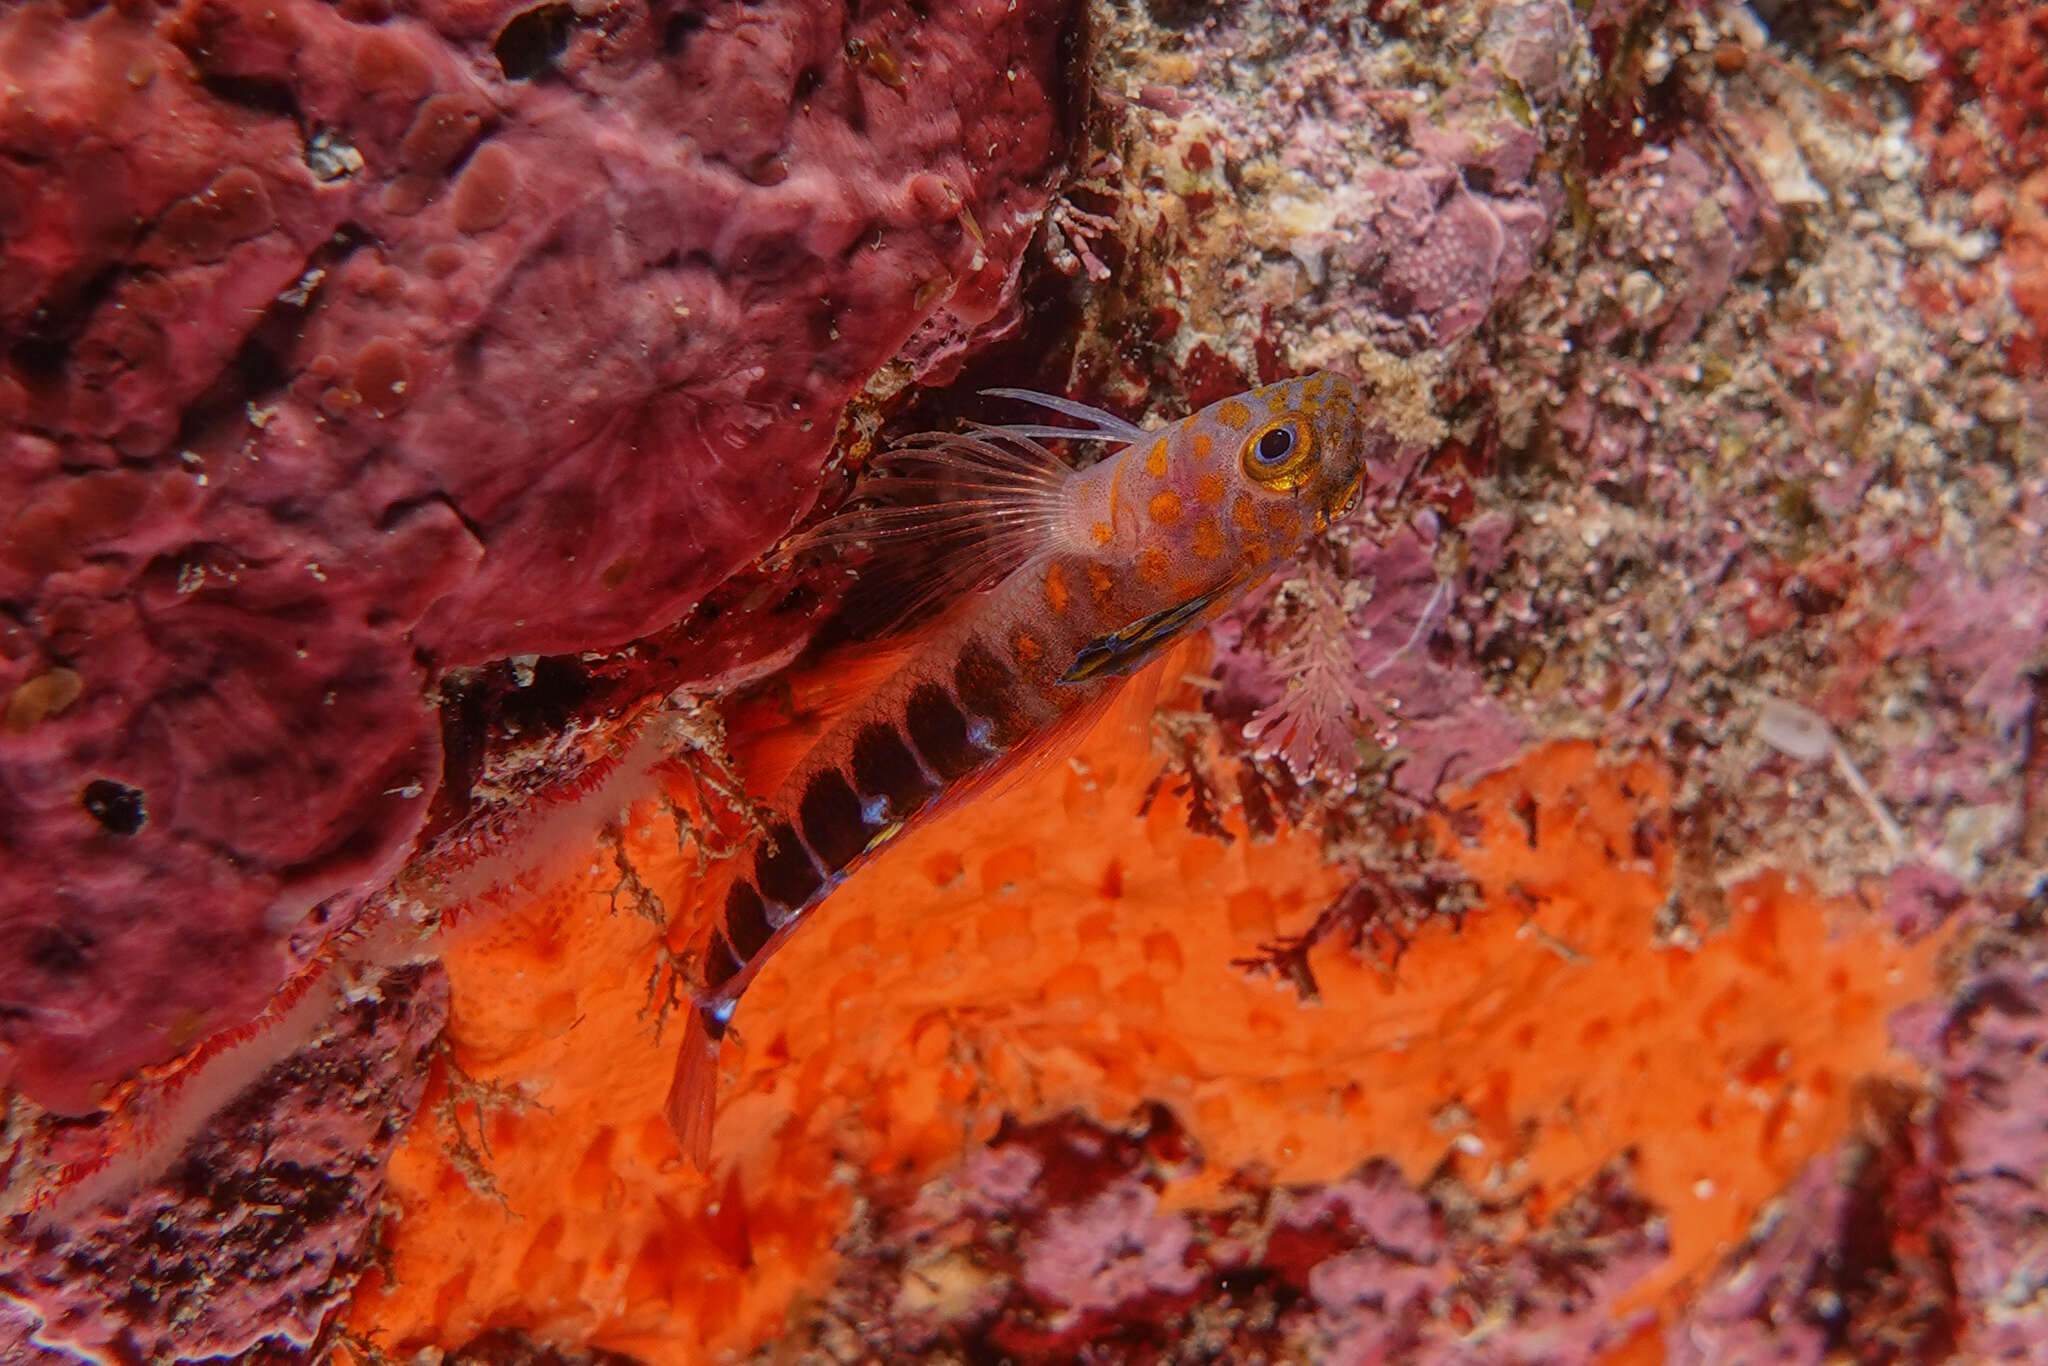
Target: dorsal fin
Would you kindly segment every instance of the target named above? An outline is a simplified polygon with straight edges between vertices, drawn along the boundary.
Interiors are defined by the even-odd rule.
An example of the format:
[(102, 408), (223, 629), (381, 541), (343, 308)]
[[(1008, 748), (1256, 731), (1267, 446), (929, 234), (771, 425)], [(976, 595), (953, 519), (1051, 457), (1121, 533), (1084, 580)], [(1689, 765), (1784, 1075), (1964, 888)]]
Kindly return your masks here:
[(1143, 441), (1150, 435), (1147, 430), (1104, 410), (1066, 398), (1024, 388), (993, 388), (980, 391), (985, 396), (1007, 398), (1045, 408), (1090, 424), (1086, 429), (1038, 424), (1004, 424), (1000, 430), (1020, 436), (1105, 442), (1130, 445)]
[(819, 551), (865, 549), (875, 553), (855, 571), (863, 581), (856, 595), (871, 630), (887, 630), (933, 606), (987, 589), (1055, 548), (1073, 468), (1041, 443), (1048, 438), (1127, 445), (1146, 436), (1144, 430), (1089, 405), (1029, 390), (998, 389), (985, 392), (1038, 405), (1088, 424), (1080, 427), (970, 422), (958, 433), (924, 432), (906, 437), (876, 457), (848, 507), (784, 545), (778, 558)]

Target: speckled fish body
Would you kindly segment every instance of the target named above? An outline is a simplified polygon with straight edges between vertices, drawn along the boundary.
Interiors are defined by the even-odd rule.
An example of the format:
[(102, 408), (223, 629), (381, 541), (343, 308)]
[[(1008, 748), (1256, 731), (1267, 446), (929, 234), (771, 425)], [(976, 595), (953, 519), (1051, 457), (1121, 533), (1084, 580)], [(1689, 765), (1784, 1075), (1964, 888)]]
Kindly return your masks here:
[[(823, 735), (785, 781), (704, 945), (702, 981), (669, 1103), (670, 1118), (693, 1161), (707, 1161), (717, 1046), (746, 987), (772, 952), (862, 859), (935, 809), (1046, 751), (1062, 733), (1078, 729), (1133, 671), (1229, 605), (1355, 500), (1364, 474), (1365, 444), (1359, 394), (1343, 377), (1319, 373), (1227, 398), (1162, 429), (1146, 431), (1064, 400), (997, 390), (1092, 422), (1090, 429), (974, 425), (966, 435), (915, 437), (898, 452), (923, 475), (903, 482), (911, 491), (944, 490), (952, 496), (923, 507), (864, 508), (839, 521), (818, 543), (950, 539), (960, 550), (935, 587), (992, 584), (956, 605), (900, 670)], [(1114, 443), (1120, 448), (1093, 466), (1071, 471), (1037, 441), (1053, 434)]]

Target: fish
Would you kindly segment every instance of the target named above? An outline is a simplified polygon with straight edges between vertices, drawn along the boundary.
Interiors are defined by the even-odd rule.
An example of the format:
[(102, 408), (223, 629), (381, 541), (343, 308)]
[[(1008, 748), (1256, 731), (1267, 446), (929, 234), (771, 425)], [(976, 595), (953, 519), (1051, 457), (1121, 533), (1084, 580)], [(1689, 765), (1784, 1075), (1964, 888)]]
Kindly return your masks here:
[[(964, 431), (911, 435), (877, 458), (850, 508), (797, 540), (795, 553), (865, 548), (880, 562), (916, 563), (895, 594), (898, 617), (942, 611), (894, 672), (826, 729), (772, 796), (696, 957), (697, 975), (665, 1113), (687, 1159), (708, 1170), (715, 1109), (718, 1051), (749, 985), (769, 958), (854, 870), (912, 827), (1061, 751), (1148, 662), (1227, 609), (1358, 502), (1372, 452), (1361, 391), (1341, 374), (1321, 372), (1244, 391), (1153, 430), (1075, 400), (1024, 389), (987, 389), (987, 396), (1031, 405), (1073, 422), (966, 423)], [(1052, 452), (1046, 440), (1108, 446), (1101, 460), (1077, 469)]]

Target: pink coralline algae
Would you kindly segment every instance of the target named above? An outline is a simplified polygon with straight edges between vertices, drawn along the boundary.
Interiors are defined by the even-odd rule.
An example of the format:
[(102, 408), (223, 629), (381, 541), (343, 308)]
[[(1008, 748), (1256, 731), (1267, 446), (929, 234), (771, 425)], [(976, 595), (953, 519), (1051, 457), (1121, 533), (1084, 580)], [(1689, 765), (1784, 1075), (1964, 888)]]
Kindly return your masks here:
[[(1316, 278), (1334, 265), (1325, 300), (1330, 316), (1392, 351), (1448, 346), (1476, 329), (1494, 304), (1527, 280), (1565, 200), (1554, 162), (1546, 161), (1546, 118), (1569, 95), (1580, 26), (1569, 5), (1553, 0), (1493, 4), (1463, 18), (1480, 24), (1473, 59), (1447, 88), (1428, 99), (1423, 89), (1384, 88), (1342, 91), (1329, 103), (1328, 123), (1376, 129), (1381, 143), (1330, 191), (1331, 226), (1323, 238), (1306, 234), (1295, 248)], [(1327, 184), (1332, 150), (1346, 144), (1323, 119), (1304, 113), (1295, 123), (1278, 159), (1288, 169)]]
[(1583, 461), (1618, 499), (1641, 499), (1653, 451), (1673, 439), (1668, 407), (1681, 372), (1669, 364), (1625, 366), (1607, 364), (1608, 354), (1639, 354), (1662, 359), (1691, 343), (1743, 275), (1767, 261), (1778, 212), (1720, 140), (1702, 133), (1632, 152), (1586, 189), (1594, 257), (1572, 280), (1576, 295), (1567, 303), (1569, 348), (1537, 364), (1568, 364), (1566, 356), (1597, 358), (1571, 365), (1573, 382), (1549, 419), (1560, 447)]
[(1935, 1250), (1944, 1235), (1937, 1222), (1940, 1185), (1927, 1164), (1933, 1135), (1900, 1110), (1894, 1095), (1892, 1114), (1873, 1113), (1872, 1133), (1892, 1125), (1889, 1137), (1851, 1141), (1841, 1153), (1817, 1160), (1763, 1217), (1754, 1233), (1692, 1302), (1684, 1318), (1671, 1326), (1666, 1339), (1666, 1366), (1695, 1366), (1740, 1361), (1800, 1363), (1842, 1360), (1913, 1363), (1947, 1360), (1956, 1345), (1948, 1268)]
[(109, 1082), (252, 1014), (322, 935), (403, 860), (444, 779), (435, 686), (446, 670), (509, 656), (611, 647), (665, 625), (772, 543), (811, 501), (844, 401), (892, 356), (932, 374), (1014, 319), (1014, 268), (1066, 151), (1063, 3), (853, 6), (791, 0), (763, 4), (330, 6), (305, 0), (189, 0), (172, 8), (18, 6), (0, 22), (0, 624), (0, 1080), (61, 1111), (89, 1108)]
[(1079, 1205), (1051, 1210), (1022, 1248), (1021, 1284), (1034, 1296), (1071, 1317), (1091, 1311), (1109, 1311), (1151, 1294), (1187, 1296), (1202, 1279), (1199, 1268), (1189, 1263), (1195, 1235), (1187, 1220), (1159, 1213), (1157, 1193), (1139, 1181), (1127, 1180), (1113, 1184)]
[(1906, 607), (1888, 625), (1892, 640), (1886, 653), (1906, 688), (1923, 695), (1949, 719), (1948, 724), (1905, 727), (1888, 761), (1884, 795), (1906, 811), (1921, 810), (1944, 823), (1941, 852), (1956, 871), (1976, 877), (1985, 858), (2018, 843), (2026, 805), (2020, 791), (2037, 707), (2043, 644), (2048, 641), (2048, 592), (2044, 594), (2037, 564), (2013, 564), (1988, 583), (1972, 567), (1922, 547), (1900, 557), (1909, 568), (1915, 592)]
[(1946, 1162), (1939, 1167), (1942, 1233), (1948, 1246), (1957, 1302), (1966, 1312), (1960, 1339), (1967, 1359), (2038, 1363), (2048, 1346), (2048, 1200), (2042, 1193), (2048, 1178), (2048, 1103), (2048, 965), (2039, 945), (2038, 906), (2032, 914), (1998, 929), (1983, 945), (1979, 965), (1943, 1011), (1929, 1012), (1920, 1039), (1922, 1054), (1933, 1069), (1941, 1104), (1934, 1125)]
[(1220, 8), (1136, 5), (1105, 16), (1095, 65), (1100, 83), (1125, 94), (1128, 119), (1099, 123), (1102, 177), (1087, 182), (1084, 224), (1100, 268), (1089, 307), (1104, 314), (1100, 350), (1084, 338), (1072, 369), (1099, 390), (1169, 388), (1199, 405), (1240, 387), (1327, 363), (1355, 369), (1364, 345), (1402, 356), (1469, 340), (1493, 306), (1528, 281), (1566, 203), (1560, 151), (1571, 134), (1570, 106), (1589, 78), (1584, 28), (1568, 0), (1507, 0), (1427, 6), (1259, 4)]
[[(172, 1169), (142, 1185), (121, 1208), (86, 1211), (54, 1222), (40, 1214), (15, 1214), (0, 1229), (0, 1359), (22, 1363), (168, 1361), (229, 1357), (250, 1362), (301, 1360), (307, 1347), (330, 1339), (331, 1319), (371, 1260), (386, 1157), (422, 1097), (427, 1078), (421, 1055), (439, 1033), (446, 1016), (446, 983), (436, 969), (412, 968), (387, 975), (334, 1021), (326, 1036), (272, 1069), (214, 1119)], [(16, 1124), (0, 1154), (0, 1173), (25, 1158)]]
[(1483, 1212), (1448, 1183), (1442, 1192), (1415, 1188), (1385, 1161), (1368, 1161), (1346, 1180), (1315, 1187), (1268, 1187), (1240, 1178), (1217, 1208), (1162, 1211), (1155, 1192), (1165, 1179), (1199, 1169), (1201, 1161), (1165, 1111), (1155, 1111), (1129, 1132), (1108, 1131), (1071, 1119), (1013, 1131), (971, 1151), (956, 1174), (926, 1186), (912, 1205), (884, 1221), (859, 1264), (851, 1266), (826, 1303), (866, 1350), (894, 1360), (909, 1354), (997, 1355), (1015, 1362), (1183, 1360), (1196, 1343), (1214, 1359), (1362, 1363), (1386, 1361), (1541, 1363), (1591, 1360), (1637, 1331), (1638, 1317), (1620, 1310), (1629, 1286), (1656, 1265), (1663, 1242), (1648, 1208), (1631, 1195), (1624, 1169), (1604, 1172), (1541, 1229), (1509, 1233), (1514, 1218)]
[[(1415, 143), (1430, 159), (1410, 169), (1375, 168), (1353, 184), (1358, 228), (1343, 245), (1342, 259), (1362, 285), (1370, 326), (1391, 350), (1447, 345), (1478, 327), (1496, 299), (1522, 283), (1533, 270), (1536, 252), (1547, 236), (1561, 197), (1550, 178), (1532, 181), (1541, 141), (1532, 131), (1499, 117), (1490, 126), (1469, 130), (1431, 127)], [(1499, 190), (1474, 191), (1474, 183)]]
[(1589, 316), (1582, 341), (1607, 347), (1623, 337), (1642, 337), (1659, 349), (1685, 344), (1758, 256), (1779, 212), (1741, 164), (1709, 138), (1700, 136), (1633, 153), (1596, 187), (1593, 207), (1604, 212), (1603, 254), (1637, 273), (1621, 277), (1628, 285), (1616, 289), (1616, 307)]

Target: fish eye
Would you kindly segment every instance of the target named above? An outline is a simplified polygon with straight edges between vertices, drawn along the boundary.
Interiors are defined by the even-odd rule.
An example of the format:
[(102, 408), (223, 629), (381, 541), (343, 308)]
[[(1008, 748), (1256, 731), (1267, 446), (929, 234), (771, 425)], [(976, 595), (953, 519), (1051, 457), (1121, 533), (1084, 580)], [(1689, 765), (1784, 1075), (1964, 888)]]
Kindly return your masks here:
[(1253, 459), (1260, 464), (1270, 466), (1281, 464), (1293, 453), (1296, 445), (1296, 434), (1291, 426), (1275, 426), (1261, 435), (1253, 447)]
[(1262, 487), (1277, 492), (1291, 492), (1306, 480), (1315, 462), (1317, 446), (1316, 435), (1298, 413), (1274, 421), (1251, 435), (1240, 456), (1243, 472)]

